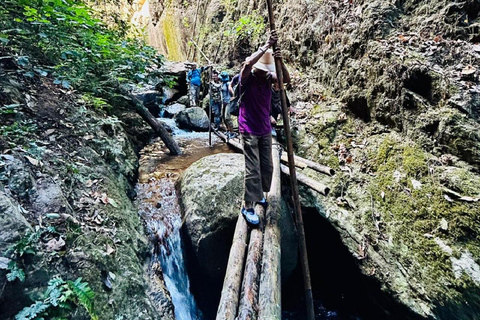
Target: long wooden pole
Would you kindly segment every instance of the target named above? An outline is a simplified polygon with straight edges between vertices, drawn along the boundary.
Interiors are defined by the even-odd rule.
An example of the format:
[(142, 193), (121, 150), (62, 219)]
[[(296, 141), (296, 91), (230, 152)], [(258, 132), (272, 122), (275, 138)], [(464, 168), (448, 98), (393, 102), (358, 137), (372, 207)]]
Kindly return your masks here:
[[(298, 185), (297, 181), (293, 147), (286, 96), (283, 81), (283, 74), (282, 63), (280, 59), (275, 56), (275, 65), (279, 87), (280, 87), (282, 111), (284, 122), (284, 127), (287, 143), (287, 150), (293, 201), (295, 209), (296, 223), (297, 229), (299, 236), (299, 247), (303, 274), (307, 313), (307, 320), (314, 320), (314, 310), (313, 297), (310, 274), (304, 227), (300, 201)], [(275, 30), (274, 16), (273, 15), (272, 0), (267, 0), (268, 14), (269, 14), (270, 30)], [(274, 43), (274, 51), (276, 47)]]
[[(272, 157), (273, 167), (272, 182), (268, 198), (269, 205), (267, 209), (265, 220), (264, 245), (262, 264), (262, 271), (260, 279), (259, 292), (259, 304), (258, 319), (281, 319), (281, 235), (279, 226), (281, 195), (280, 152), (275, 146), (272, 150)], [(274, 146), (276, 141), (274, 140)]]
[[(258, 305), (258, 291), (259, 287), (258, 283), (260, 278), (263, 243), (263, 232), (259, 226), (251, 231), (245, 268), (238, 314), (237, 320), (250, 320), (257, 319)], [(255, 205), (255, 212), (262, 220), (264, 216), (264, 208), (260, 205)]]
[(219, 306), (217, 311), (216, 320), (234, 320), (237, 314), (240, 291), (242, 280), (243, 269), (247, 246), (248, 236), (248, 232), (247, 223), (241, 213), (238, 218), (234, 235), (232, 246), (230, 251), (228, 263), (220, 300)]

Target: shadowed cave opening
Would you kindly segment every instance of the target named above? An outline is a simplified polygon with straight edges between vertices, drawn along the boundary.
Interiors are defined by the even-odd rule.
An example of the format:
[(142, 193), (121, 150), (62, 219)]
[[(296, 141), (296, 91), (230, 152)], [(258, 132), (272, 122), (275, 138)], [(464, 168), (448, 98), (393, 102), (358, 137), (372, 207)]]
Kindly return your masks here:
[[(342, 242), (337, 230), (313, 208), (303, 208), (305, 230), (314, 298), (316, 319), (358, 319), (367, 320), (390, 319), (423, 319), (412, 312), (407, 308), (397, 302), (390, 296), (380, 290), (380, 283), (362, 274), (359, 267), (360, 260), (355, 259)], [(187, 260), (192, 291), (205, 320), (215, 320), (225, 270), (219, 266), (217, 275), (205, 275), (195, 266), (196, 262), (191, 256), (187, 256)], [(282, 320), (302, 320), (306, 318), (302, 270), (299, 262), (293, 275), (282, 284)], [(213, 255), (218, 254), (226, 255), (224, 259), (226, 264), (234, 230), (235, 224), (226, 226), (216, 238), (209, 241), (211, 248), (204, 248)]]

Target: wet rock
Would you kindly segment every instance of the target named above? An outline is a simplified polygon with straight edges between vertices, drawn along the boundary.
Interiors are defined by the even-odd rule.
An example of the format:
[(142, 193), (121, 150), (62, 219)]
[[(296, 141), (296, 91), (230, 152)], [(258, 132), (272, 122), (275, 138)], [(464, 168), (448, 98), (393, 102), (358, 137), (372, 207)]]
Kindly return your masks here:
[(175, 118), (176, 123), (179, 128), (197, 131), (207, 131), (209, 127), (209, 122), (208, 117), (204, 110), (198, 107), (192, 107), (194, 108), (189, 108), (183, 111), (179, 112)]
[(160, 109), (159, 105), (162, 101), (162, 97), (161, 93), (155, 90), (149, 90), (147, 91), (141, 92), (135, 95), (152, 114), (152, 115), (157, 116), (159, 115)]
[(181, 97), (177, 100), (177, 104), (178, 103), (182, 104), (186, 106), (190, 106), (190, 103), (188, 95), (185, 95)]
[(14, 194), (23, 199), (28, 199), (33, 191), (32, 189), (34, 185), (34, 179), (30, 173), (30, 171), (26, 165), (17, 157), (10, 155), (1, 155), (1, 157), (4, 161), (3, 170), (4, 170), (4, 174), (8, 179), (7, 188)]
[(174, 103), (174, 104), (168, 106), (163, 109), (164, 111), (163, 116), (167, 118), (172, 118), (176, 116), (179, 113), (185, 110), (186, 110), (186, 106), (183, 104), (178, 103)]
[[(193, 264), (188, 268), (195, 268), (199, 273), (201, 278), (221, 286), (223, 279), (236, 223), (242, 203), (243, 197), (244, 157), (239, 154), (217, 154), (205, 157), (191, 165), (183, 174), (180, 181), (180, 196), (183, 213), (186, 217), (184, 226), (186, 247)], [(297, 260), (297, 242), (292, 218), (285, 204), (282, 204), (282, 210), (280, 224), (282, 231), (282, 277), (288, 277), (296, 266)]]

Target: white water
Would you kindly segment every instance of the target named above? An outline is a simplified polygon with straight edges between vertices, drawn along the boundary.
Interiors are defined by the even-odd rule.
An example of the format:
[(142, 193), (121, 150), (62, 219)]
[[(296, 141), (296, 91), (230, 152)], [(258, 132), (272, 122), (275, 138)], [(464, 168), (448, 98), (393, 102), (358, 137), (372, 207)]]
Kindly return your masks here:
[(175, 316), (176, 320), (200, 320), (201, 318), (194, 299), (190, 291), (190, 285), (185, 266), (183, 252), (182, 244), (179, 230), (180, 220), (178, 217), (174, 223), (173, 230), (167, 238), (165, 245), (161, 247), (160, 261), (162, 266), (165, 282), (168, 290), (169, 290), (175, 310)]

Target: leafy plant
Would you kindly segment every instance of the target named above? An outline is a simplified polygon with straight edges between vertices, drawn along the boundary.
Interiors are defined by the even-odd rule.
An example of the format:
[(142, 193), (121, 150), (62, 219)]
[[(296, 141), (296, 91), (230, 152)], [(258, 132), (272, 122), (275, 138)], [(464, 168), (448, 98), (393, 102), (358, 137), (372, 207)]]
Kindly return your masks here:
[(26, 254), (36, 254), (36, 245), (39, 241), (42, 236), (46, 233), (57, 233), (54, 227), (50, 226), (46, 228), (42, 228), (37, 225), (34, 230), (27, 232), (19, 241), (8, 248), (6, 252), (6, 256), (11, 258), (7, 268), (10, 272), (6, 276), (8, 281), (13, 281), (17, 279), (23, 282), (25, 279), (25, 274), (23, 270), (19, 266), (17, 262)]
[(264, 18), (255, 11), (251, 14), (243, 16), (236, 22), (234, 26), (234, 30), (236, 35), (239, 40), (247, 39), (251, 39), (252, 41), (256, 41), (265, 31), (265, 25)]
[(57, 319), (64, 319), (71, 311), (75, 307), (80, 305), (84, 307), (93, 320), (99, 319), (94, 310), (94, 300), (95, 294), (89, 286), (87, 282), (82, 282), (81, 276), (74, 281), (64, 281), (61, 277), (57, 276), (52, 279), (48, 282), (48, 286), (45, 292), (42, 300), (36, 301), (30, 306), (23, 309), (15, 316), (15, 320), (40, 320), (47, 316)]
[[(95, 12), (79, 0), (4, 0), (0, 12), (0, 32), (1, 44), (17, 55), (17, 64), (24, 76), (33, 78), (50, 75), (55, 79), (54, 83), (66, 89), (74, 88), (88, 93), (97, 98), (111, 98), (120, 84), (148, 81), (150, 76), (162, 76), (157, 70), (164, 61), (163, 56), (159, 55), (154, 48), (148, 46), (138, 37), (128, 37), (129, 28), (120, 23), (115, 27), (107, 25), (95, 17)], [(94, 100), (94, 107), (105, 106), (98, 100)]]

